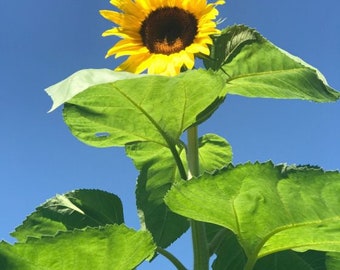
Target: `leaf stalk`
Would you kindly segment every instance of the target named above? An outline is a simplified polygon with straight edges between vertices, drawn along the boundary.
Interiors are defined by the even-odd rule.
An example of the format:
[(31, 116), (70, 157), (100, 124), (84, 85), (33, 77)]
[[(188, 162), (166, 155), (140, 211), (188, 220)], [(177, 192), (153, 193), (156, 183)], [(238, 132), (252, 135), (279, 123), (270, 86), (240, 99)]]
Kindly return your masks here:
[(160, 247), (157, 247), (157, 252), (166, 258), (175, 266), (177, 270), (187, 270), (187, 268), (171, 253)]

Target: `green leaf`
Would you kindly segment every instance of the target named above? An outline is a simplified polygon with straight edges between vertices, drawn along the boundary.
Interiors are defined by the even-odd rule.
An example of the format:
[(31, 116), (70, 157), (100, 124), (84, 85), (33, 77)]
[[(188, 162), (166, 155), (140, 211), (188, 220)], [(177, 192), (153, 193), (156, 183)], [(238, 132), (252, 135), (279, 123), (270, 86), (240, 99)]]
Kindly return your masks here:
[(288, 250), (289, 251), (284, 251), (269, 255), (260, 259), (256, 264), (254, 270), (261, 270), (265, 269), (276, 270), (326, 270), (325, 259), (325, 253), (323, 252), (310, 251), (302, 253), (299, 253)]
[(74, 97), (65, 104), (64, 111), (64, 120), (76, 137), (87, 144), (98, 147), (123, 146), (128, 143), (142, 141), (147, 141), (174, 148), (184, 130), (191, 126), (201, 122), (208, 118), (223, 100), (225, 95), (223, 78), (215, 73), (203, 70), (186, 71), (176, 77), (167, 77), (154, 75), (102, 84), (90, 87)]
[[(223, 229), (219, 226), (210, 224), (206, 225), (208, 237), (212, 242), (216, 242), (219, 244), (215, 248), (216, 259), (213, 261), (212, 269), (217, 270), (237, 270), (244, 269), (246, 262), (246, 256), (235, 235), (229, 230)], [(272, 254), (259, 259), (256, 264), (254, 270), (260, 270), (266, 269), (275, 270), (326, 270), (325, 261), (326, 257), (324, 252), (315, 251), (302, 252), (284, 251)], [(220, 238), (217, 242), (215, 238)]]
[(207, 134), (199, 138), (199, 155), (200, 167), (201, 173), (206, 172), (212, 172), (225, 166), (232, 162), (232, 149), (229, 143), (223, 138), (215, 134)]
[(340, 98), (340, 93), (329, 87), (324, 77), (318, 70), (296, 57), (277, 47), (261, 36), (258, 32), (243, 25), (237, 25), (226, 28), (222, 31), (221, 35), (214, 38), (214, 43), (211, 49), (211, 54), (209, 58), (204, 61), (206, 67), (218, 71), (219, 74), (224, 75), (228, 94), (233, 94), (250, 97), (310, 100), (320, 102), (325, 102), (334, 101)]
[(243, 165), (223, 169), (215, 175), (206, 174), (196, 180), (178, 183), (170, 190), (165, 199), (166, 203), (174, 212), (193, 219), (220, 225), (233, 231), (237, 236), (248, 258), (248, 266), (254, 264), (258, 258), (283, 250), (293, 249), (299, 251), (314, 250), (340, 252), (340, 200), (338, 195), (340, 191), (340, 172), (325, 172), (318, 168), (310, 167), (287, 167), (283, 165), (275, 166), (270, 162), (262, 164), (258, 163), (252, 164), (248, 163)]
[(327, 266), (327, 270), (339, 270), (340, 268), (340, 253), (338, 252), (336, 253), (334, 252), (327, 254), (326, 264)]
[(137, 75), (132, 73), (124, 72), (115, 72), (111, 70), (107, 69), (85, 69), (77, 72), (73, 74), (64, 80), (46, 89), (47, 94), (52, 98), (53, 105), (49, 112), (53, 111), (61, 105), (68, 101), (75, 96), (90, 87), (96, 85), (106, 83), (112, 83), (119, 80), (125, 80), (135, 78), (142, 77), (146, 75)]
[[(141, 171), (138, 177), (136, 193), (137, 205), (142, 225), (148, 229), (153, 235), (154, 240), (159, 246), (164, 248), (168, 246), (184, 233), (189, 227), (189, 223), (187, 219), (170, 211), (163, 201), (164, 196), (175, 182), (181, 179), (178, 168), (170, 150), (165, 147), (161, 147), (156, 143), (134, 143), (126, 145), (126, 152), (129, 157), (133, 159), (135, 166)], [(199, 138), (199, 155), (202, 162), (201, 171), (213, 171), (225, 166), (231, 162), (231, 148), (226, 140), (214, 134), (208, 134)], [(177, 147), (177, 151), (182, 163), (186, 169), (186, 155), (182, 147)]]
[(238, 270), (243, 269), (246, 262), (246, 257), (243, 250), (238, 241), (235, 234), (229, 230), (222, 228), (219, 226), (207, 223), (206, 226), (207, 237), (208, 237), (211, 255), (215, 252), (216, 257), (212, 265), (212, 270)]
[(19, 243), (12, 245), (2, 242), (0, 244), (0, 264), (2, 270), (42, 270), (89, 269), (93, 270), (112, 269), (133, 269), (143, 261), (152, 257), (156, 248), (152, 240), (150, 233), (146, 231), (141, 231), (137, 232), (122, 225), (108, 225), (104, 227), (94, 228), (89, 228), (82, 230), (77, 229), (71, 232), (60, 232), (55, 236), (47, 236), (40, 238), (29, 238), (26, 243)]
[[(185, 232), (189, 227), (189, 223), (187, 219), (172, 212), (169, 209), (164, 203), (163, 198), (174, 182), (180, 178), (176, 164), (169, 149), (165, 147), (161, 147), (157, 144), (144, 142), (146, 143), (134, 143), (126, 146), (126, 152), (129, 157), (133, 159), (136, 166), (140, 171), (137, 182), (136, 193), (137, 207), (142, 227), (146, 227), (152, 234), (155, 242), (159, 246), (164, 248), (168, 246)], [(183, 149), (178, 149), (180, 154)]]
[(15, 232), (11, 235), (20, 241), (25, 241), (28, 236), (40, 237), (44, 235), (54, 235), (59, 231), (63, 231), (72, 230), (76, 228), (81, 229), (90, 226), (96, 227), (108, 224), (120, 224), (124, 222), (122, 205), (120, 200), (116, 195), (106, 192), (98, 190), (87, 190), (83, 189), (70, 192), (63, 195), (58, 195), (55, 197), (50, 199), (36, 209), (37, 210), (27, 217), (23, 224), (16, 228)]

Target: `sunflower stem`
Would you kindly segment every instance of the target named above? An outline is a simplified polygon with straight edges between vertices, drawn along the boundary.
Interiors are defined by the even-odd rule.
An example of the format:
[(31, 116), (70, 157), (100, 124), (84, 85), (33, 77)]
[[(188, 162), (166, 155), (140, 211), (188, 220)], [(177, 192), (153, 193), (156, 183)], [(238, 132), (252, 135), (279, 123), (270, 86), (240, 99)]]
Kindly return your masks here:
[[(209, 249), (206, 235), (205, 224), (202, 222), (191, 220), (191, 226), (193, 246), (194, 260), (194, 270), (209, 270)], [(198, 177), (200, 172), (199, 167), (198, 137), (198, 130), (197, 126), (193, 126), (188, 129), (187, 134), (188, 141), (187, 154), (188, 165), (189, 169), (188, 177), (189, 181), (192, 177)]]

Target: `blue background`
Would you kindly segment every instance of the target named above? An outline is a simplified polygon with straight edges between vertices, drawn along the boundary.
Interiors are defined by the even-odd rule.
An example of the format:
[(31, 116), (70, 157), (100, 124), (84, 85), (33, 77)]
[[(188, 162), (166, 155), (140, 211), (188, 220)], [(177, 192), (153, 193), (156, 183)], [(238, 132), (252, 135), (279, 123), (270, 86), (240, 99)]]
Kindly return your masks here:
[[(57, 193), (61, 194), (77, 188), (98, 188), (117, 194), (123, 200), (126, 224), (131, 227), (139, 228), (134, 199), (135, 180), (138, 173), (121, 148), (97, 149), (84, 145), (71, 135), (63, 121), (60, 109), (47, 115), (52, 102), (43, 90), (78, 70), (86, 68), (115, 68), (119, 60), (103, 58), (106, 52), (117, 40), (112, 37), (102, 38), (101, 33), (113, 25), (99, 15), (98, 10), (113, 8), (107, 0), (15, 0), (1, 0), (0, 7), (0, 181), (0, 240), (13, 241), (9, 234), (17, 226), (39, 205)], [(210, 119), (200, 127), (200, 134), (211, 132), (224, 136), (231, 143), (234, 153), (234, 163), (272, 160), (276, 163), (314, 164), (329, 170), (339, 169), (340, 165), (340, 103), (319, 104), (303, 101), (257, 99), (229, 96), (226, 101)], [(276, 45), (300, 57), (320, 70), (326, 77), (330, 85), (336, 89), (340, 89), (340, 32), (339, 1), (293, 0), (280, 1), (266, 0), (241, 0), (227, 2), (226, 6), (220, 7), (220, 18), (227, 18), (221, 28), (238, 22), (255, 28)], [(186, 235), (170, 248), (190, 269), (192, 261), (190, 235)], [(139, 269), (173, 269), (171, 265), (159, 256), (153, 264), (144, 263)]]

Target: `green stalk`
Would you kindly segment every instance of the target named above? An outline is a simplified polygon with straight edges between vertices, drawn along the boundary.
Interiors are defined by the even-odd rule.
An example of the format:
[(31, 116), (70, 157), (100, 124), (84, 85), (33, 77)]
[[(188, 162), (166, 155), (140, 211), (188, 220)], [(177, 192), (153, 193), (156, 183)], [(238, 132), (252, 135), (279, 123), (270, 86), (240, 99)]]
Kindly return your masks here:
[(225, 238), (227, 234), (227, 230), (223, 228), (218, 232), (216, 234), (209, 244), (209, 255), (212, 256), (217, 250), (218, 249)]
[(174, 266), (175, 266), (177, 270), (188, 270), (185, 267), (174, 255), (160, 247), (157, 247), (157, 252), (162, 255), (166, 258), (171, 262), (172, 262)]
[[(205, 224), (202, 222), (191, 220), (191, 226), (193, 246), (194, 258), (194, 270), (209, 270), (209, 249), (206, 235)], [(199, 176), (200, 171), (199, 168), (198, 138), (198, 131), (197, 126), (193, 126), (188, 129), (187, 134), (188, 141), (187, 154), (187, 158), (189, 170), (188, 179)]]
[(256, 257), (255, 259), (252, 255), (250, 258), (249, 257), (245, 266), (244, 265), (244, 270), (252, 270), (254, 268), (256, 261)]

